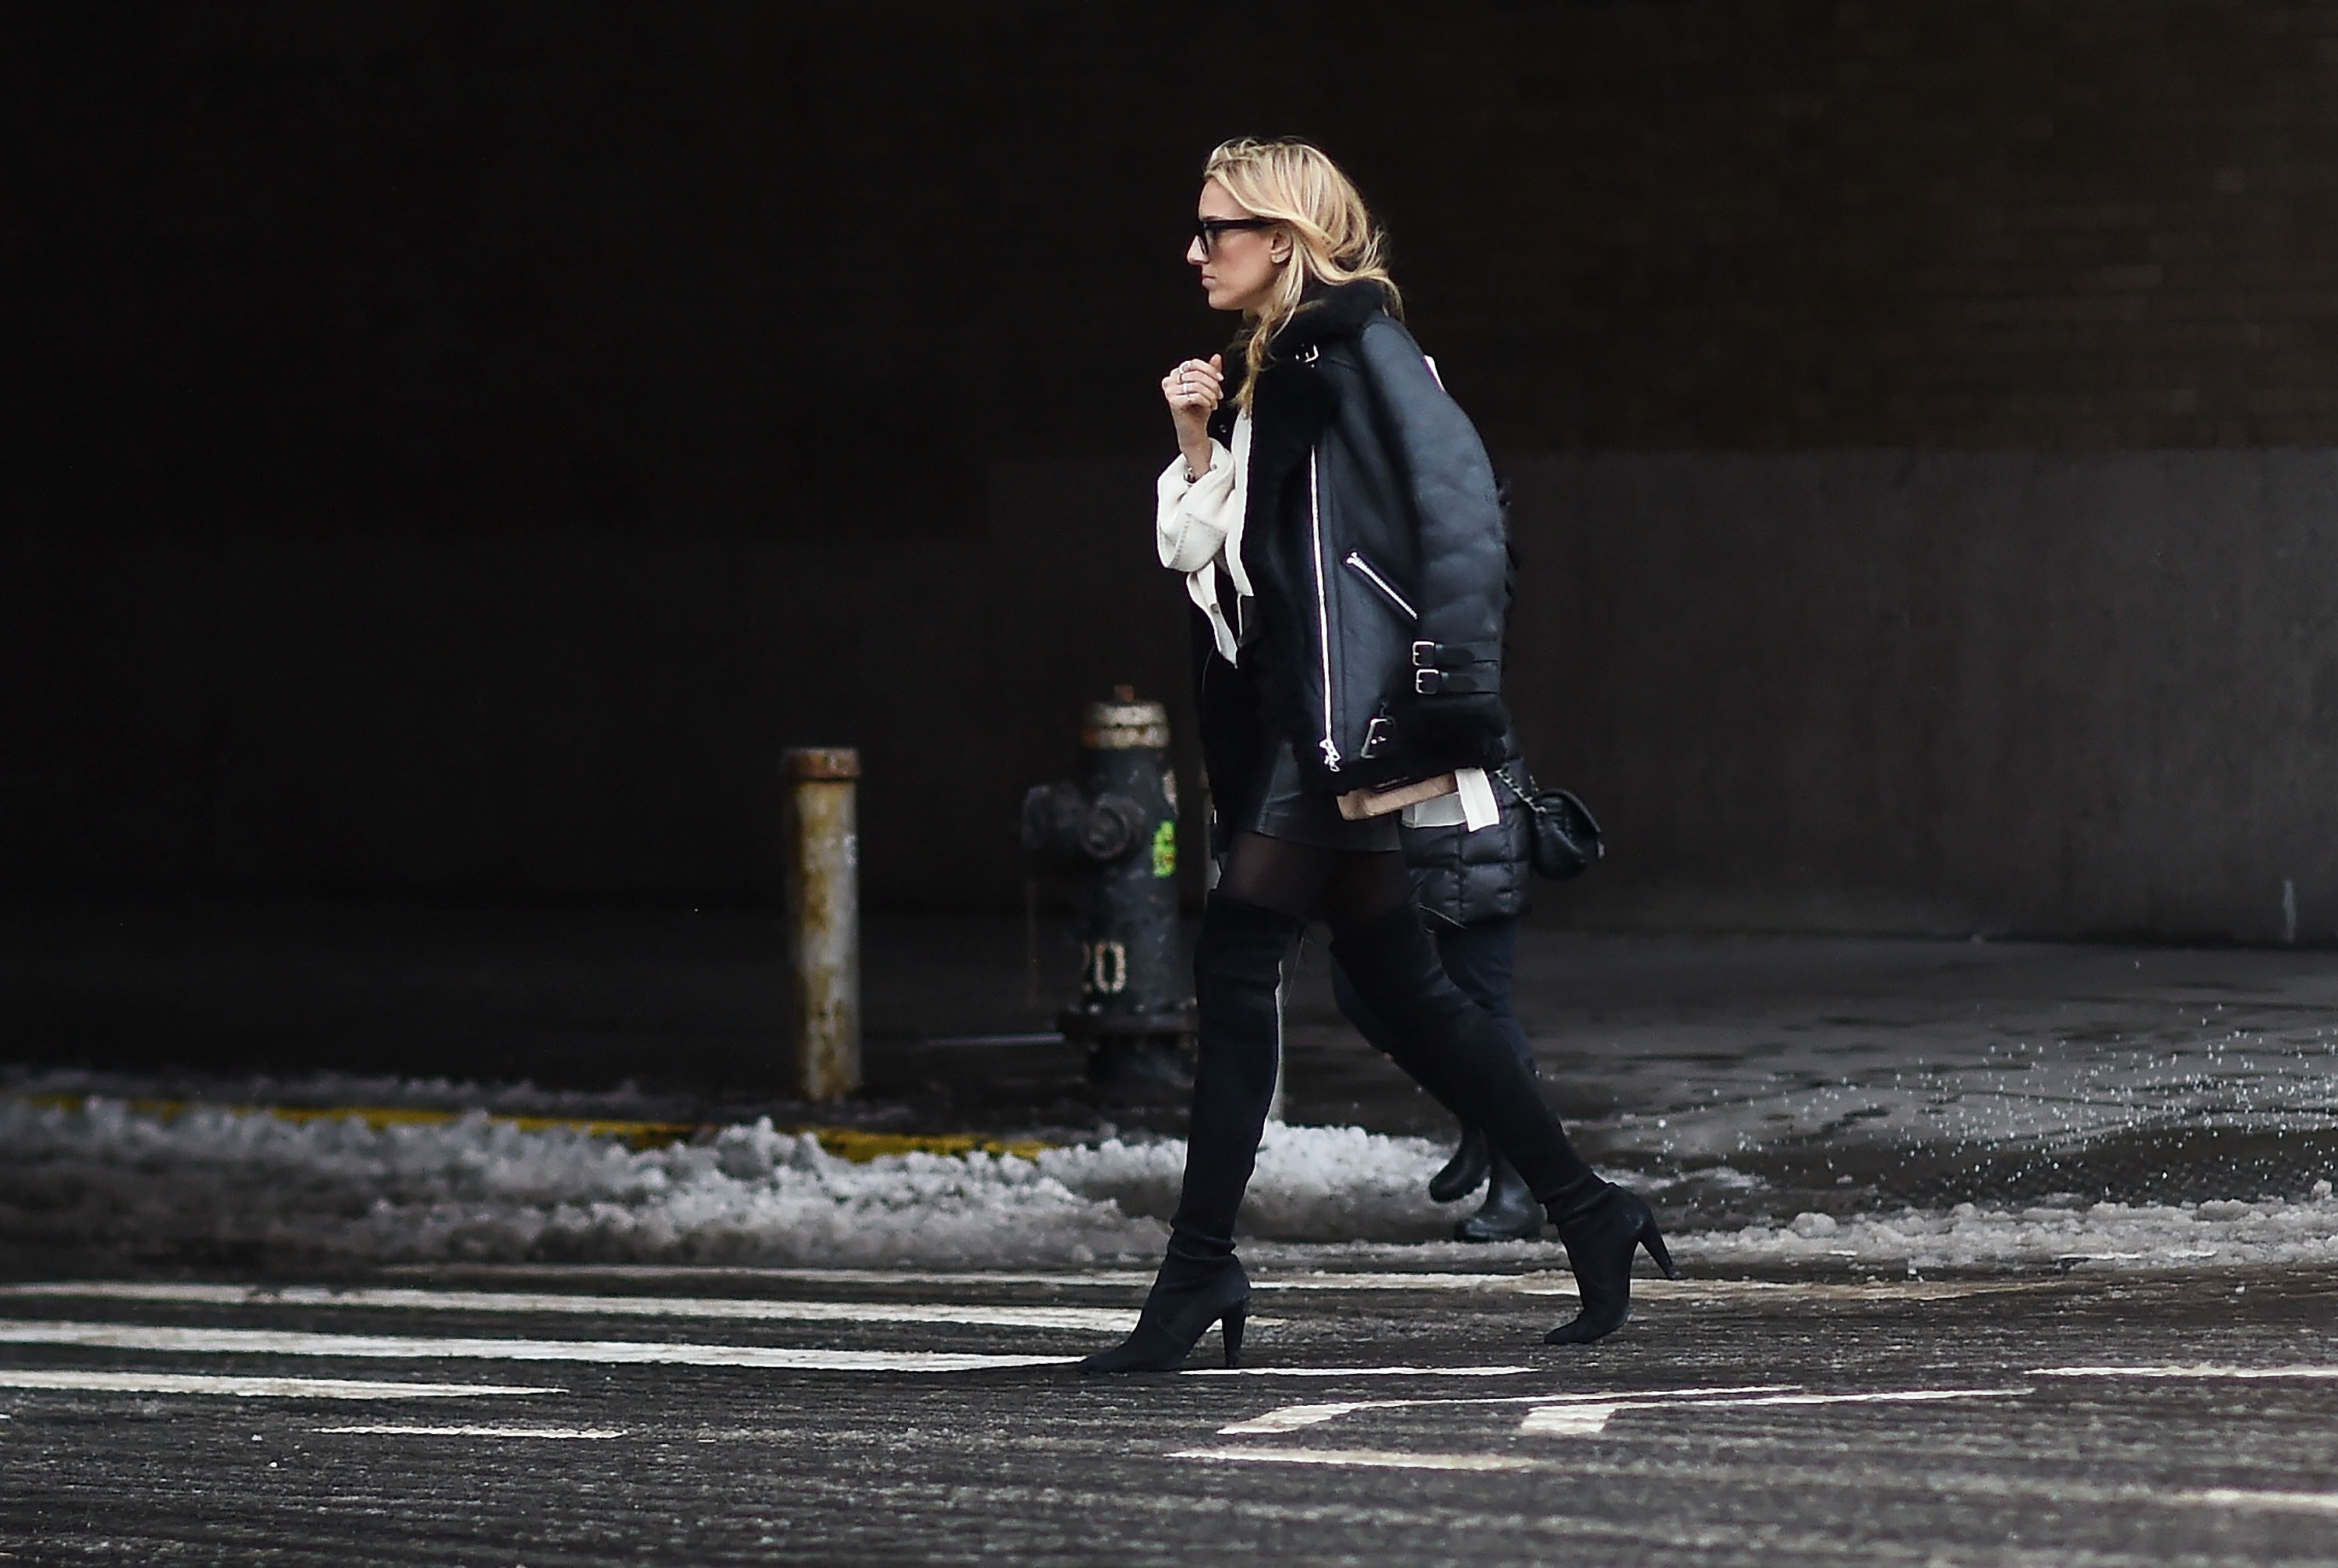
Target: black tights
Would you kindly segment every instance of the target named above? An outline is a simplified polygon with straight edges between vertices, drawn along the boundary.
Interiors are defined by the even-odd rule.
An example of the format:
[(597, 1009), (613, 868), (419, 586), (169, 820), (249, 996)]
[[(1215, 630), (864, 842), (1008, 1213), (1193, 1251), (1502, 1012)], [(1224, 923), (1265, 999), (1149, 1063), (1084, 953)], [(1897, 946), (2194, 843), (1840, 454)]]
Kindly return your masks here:
[(1331, 927), (1335, 939), (1366, 926), (1410, 899), (1410, 880), (1400, 851), (1345, 851), (1242, 832), (1235, 835), (1217, 890), (1226, 897), (1276, 911), (1298, 922), (1319, 916)]

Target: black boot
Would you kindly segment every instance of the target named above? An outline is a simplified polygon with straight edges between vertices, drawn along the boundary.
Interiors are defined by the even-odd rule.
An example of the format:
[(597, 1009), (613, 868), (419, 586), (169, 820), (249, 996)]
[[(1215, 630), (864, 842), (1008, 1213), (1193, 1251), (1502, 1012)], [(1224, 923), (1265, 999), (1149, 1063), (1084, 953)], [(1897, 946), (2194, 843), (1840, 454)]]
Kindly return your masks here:
[(1235, 1221), (1272, 1100), (1279, 1053), (1280, 1015), (1276, 997), (1284, 956), (1302, 923), (1272, 909), (1213, 894), (1207, 902), (1194, 957), (1197, 1057), (1182, 1191), (1166, 1257), (1135, 1329), (1123, 1345), (1081, 1362), (1084, 1372), (1162, 1370), (1180, 1363), (1213, 1322), (1224, 1322), (1228, 1366), (1238, 1357), (1249, 1284), (1233, 1255)]
[(1548, 1204), (1548, 1213), (1567, 1250), (1582, 1304), (1577, 1317), (1548, 1332), (1544, 1342), (1555, 1345), (1590, 1344), (1618, 1328), (1629, 1317), (1631, 1272), (1636, 1252), (1644, 1245), (1667, 1279), (1679, 1278), (1653, 1216), (1645, 1202), (1625, 1189), (1594, 1177)]
[(1446, 1203), (1459, 1200), (1487, 1181), (1493, 1159), (1483, 1132), (1475, 1126), (1464, 1124), (1459, 1144), (1450, 1159), (1429, 1181), (1427, 1191), (1432, 1201)]
[(1213, 1323), (1222, 1323), (1225, 1366), (1238, 1367), (1250, 1286), (1240, 1262), (1229, 1254), (1187, 1254), (1181, 1247), (1181, 1239), (1174, 1232), (1167, 1254), (1133, 1332), (1121, 1345), (1081, 1360), (1079, 1369), (1086, 1374), (1167, 1370), (1181, 1365)]
[(1411, 906), (1402, 905), (1334, 936), (1333, 951), (1366, 1003), (1389, 1024), (1389, 1044), (1402, 1068), (1441, 1102), (1459, 1109), (1466, 1122), (1482, 1129), (1492, 1150), (1508, 1159), (1538, 1199), (1547, 1203), (1596, 1178), (1572, 1148), (1560, 1123), (1542, 1099), (1537, 1083), (1500, 1024), (1453, 985)]
[(1508, 1161), (1495, 1156), (1491, 1161), (1488, 1194), (1478, 1211), (1456, 1223), (1455, 1235), (1459, 1241), (1477, 1243), (1533, 1240), (1539, 1236), (1545, 1221), (1545, 1210)]

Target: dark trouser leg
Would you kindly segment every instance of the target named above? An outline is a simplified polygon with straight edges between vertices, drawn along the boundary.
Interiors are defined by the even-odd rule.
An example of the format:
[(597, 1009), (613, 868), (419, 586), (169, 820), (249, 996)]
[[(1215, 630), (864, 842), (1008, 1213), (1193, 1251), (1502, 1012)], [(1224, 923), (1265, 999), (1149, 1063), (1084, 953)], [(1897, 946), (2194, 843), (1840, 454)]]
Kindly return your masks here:
[[(1456, 1104), (1440, 1100), (1439, 1103), (1460, 1123), (1460, 1138), (1451, 1157), (1429, 1180), (1427, 1191), (1433, 1201), (1450, 1202), (1459, 1200), (1488, 1181), (1495, 1161), (1483, 1133)], [(1335, 1000), (1341, 1011), (1376, 1051), (1395, 1060), (1402, 1047), (1392, 1040), (1390, 1026), (1363, 1001), (1335, 956), (1331, 969)], [(1444, 935), (1437, 940), (1441, 960), (1447, 954), (1446, 943), (1460, 940), (1463, 932), (1439, 924)], [(1449, 964), (1449, 971), (1459, 982), (1459, 976)]]
[(1502, 916), (1439, 932), (1434, 939), (1442, 967), (1459, 988), (1489, 1015), (1501, 1029), (1522, 1064), (1531, 1073), (1535, 1063), (1527, 1034), (1515, 1014), (1514, 990), (1519, 922), (1516, 916)]
[(1574, 1151), (1559, 1122), (1546, 1104), (1508, 1031), (1454, 985), (1410, 905), (1338, 930), (1332, 950), (1367, 1005), (1388, 1023), (1398, 1063), (1443, 1102), (1459, 1107), (1468, 1120), (1480, 1126), (1544, 1204), (1562, 1209), (1580, 1201), (1603, 1184)]
[[(1513, 995), (1518, 920), (1508, 916), (1462, 927), (1439, 926), (1431, 939), (1440, 964), (1449, 979), (1498, 1024), (1521, 1063), (1531, 1073), (1536, 1067), (1527, 1034), (1515, 1014)], [(1340, 1011), (1374, 1049), (1395, 1059), (1402, 1049), (1390, 1027), (1366, 1002), (1335, 956), (1331, 972), (1335, 1001)], [(1459, 1106), (1440, 1099), (1439, 1103), (1466, 1123), (1468, 1120)]]
[[(1335, 955), (1330, 969), (1335, 1003), (1341, 1013), (1373, 1049), (1392, 1059), (1399, 1059), (1403, 1049), (1400, 1042), (1394, 1041), (1392, 1029), (1363, 999)], [(1439, 1102), (1466, 1126), (1467, 1121), (1459, 1107), (1439, 1098)], [(1435, 1090), (1429, 1090), (1434, 1099)]]
[[(1515, 1013), (1514, 988), (1518, 926), (1516, 916), (1501, 916), (1438, 932), (1436, 939), (1440, 963), (1454, 984), (1498, 1024), (1529, 1076), (1537, 1072), (1528, 1037)], [(1538, 1234), (1544, 1221), (1543, 1210), (1508, 1161), (1497, 1154), (1490, 1159), (1485, 1200), (1478, 1211), (1457, 1223), (1456, 1239), (1477, 1242), (1529, 1239)]]
[(1171, 1255), (1194, 1259), (1224, 1258), (1233, 1251), (1236, 1215), (1254, 1162), (1274, 1085), (1281, 1024), (1276, 995), (1285, 954), (1302, 923), (1282, 912), (1214, 893), (1206, 904), (1195, 956), (1197, 1060), (1181, 1200), (1172, 1223)]

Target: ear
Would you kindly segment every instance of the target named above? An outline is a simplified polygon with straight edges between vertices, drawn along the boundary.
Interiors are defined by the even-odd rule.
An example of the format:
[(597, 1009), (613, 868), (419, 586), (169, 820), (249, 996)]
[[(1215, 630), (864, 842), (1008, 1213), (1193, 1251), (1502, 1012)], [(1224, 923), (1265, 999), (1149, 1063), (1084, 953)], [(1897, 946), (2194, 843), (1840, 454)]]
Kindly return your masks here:
[(1276, 229), (1270, 245), (1270, 259), (1277, 266), (1284, 265), (1292, 259), (1293, 245), (1292, 239), (1287, 230)]

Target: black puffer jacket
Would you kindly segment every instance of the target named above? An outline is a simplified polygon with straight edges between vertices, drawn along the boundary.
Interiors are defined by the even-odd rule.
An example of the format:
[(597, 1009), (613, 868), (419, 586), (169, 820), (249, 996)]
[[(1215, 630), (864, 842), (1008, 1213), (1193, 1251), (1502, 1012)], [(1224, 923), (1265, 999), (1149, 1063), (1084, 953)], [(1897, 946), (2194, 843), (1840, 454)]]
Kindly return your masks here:
[(1457, 927), (1523, 915), (1528, 907), (1531, 868), (1531, 814), (1518, 794), (1531, 788), (1523, 761), (1515, 752), (1493, 784), (1502, 814), (1498, 823), (1474, 832), (1459, 826), (1403, 829), (1402, 839), (1416, 906), (1439, 925)]
[[(1260, 715), (1291, 740), (1305, 788), (1334, 794), (1502, 761), (1508, 720), (1499, 698), (1500, 654), (1508, 598), (1506, 537), (1494, 473), (1476, 430), (1439, 383), (1410, 333), (1388, 313), (1379, 284), (1361, 282), (1318, 290), (1278, 334), (1255, 390), (1243, 554), (1259, 610), (1240, 659), (1246, 681), (1214, 681), (1251, 712), (1204, 717), (1204, 737)], [(1211, 759), (1213, 778), (1253, 777), (1250, 768), (1230, 773)]]

